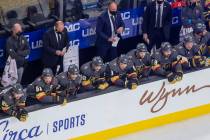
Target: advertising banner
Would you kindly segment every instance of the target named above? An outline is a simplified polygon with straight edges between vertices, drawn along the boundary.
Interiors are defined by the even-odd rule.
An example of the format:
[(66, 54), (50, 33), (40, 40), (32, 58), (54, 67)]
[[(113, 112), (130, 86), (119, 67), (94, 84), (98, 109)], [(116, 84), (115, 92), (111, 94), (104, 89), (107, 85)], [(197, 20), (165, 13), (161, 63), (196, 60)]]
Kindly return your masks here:
[(68, 103), (66, 106), (59, 105), (29, 113), (29, 118), (27, 122), (19, 122), (16, 118), (12, 117), (0, 120), (0, 139), (3, 140), (43, 140), (47, 139), (56, 140), (65, 140), (101, 131), (110, 129), (129, 124), (154, 118), (172, 113), (174, 113), (193, 108), (196, 108), (205, 105), (210, 104), (210, 96), (209, 92), (210, 88), (210, 79), (205, 77), (210, 73), (210, 68), (202, 70), (186, 74), (185, 74), (182, 81), (176, 84), (169, 84), (167, 80), (161, 80), (141, 85), (135, 90), (131, 90), (125, 89), (101, 95), (89, 98)]

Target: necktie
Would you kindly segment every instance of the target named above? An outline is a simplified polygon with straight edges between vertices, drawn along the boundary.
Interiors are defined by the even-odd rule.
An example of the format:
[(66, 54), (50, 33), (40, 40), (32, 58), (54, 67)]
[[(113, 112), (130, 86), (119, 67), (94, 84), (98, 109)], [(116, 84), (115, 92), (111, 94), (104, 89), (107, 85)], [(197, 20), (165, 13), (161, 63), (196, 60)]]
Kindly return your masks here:
[(61, 34), (59, 33), (57, 33), (58, 39), (58, 43), (60, 49), (61, 46)]
[(156, 23), (157, 21), (156, 25), (158, 29), (159, 28), (161, 27), (160, 23), (161, 15), (161, 6), (162, 5), (158, 4), (158, 9), (157, 13), (158, 11), (157, 16), (157, 20)]
[(113, 16), (111, 16), (111, 20), (114, 28), (114, 32), (116, 33), (117, 29), (115, 17)]

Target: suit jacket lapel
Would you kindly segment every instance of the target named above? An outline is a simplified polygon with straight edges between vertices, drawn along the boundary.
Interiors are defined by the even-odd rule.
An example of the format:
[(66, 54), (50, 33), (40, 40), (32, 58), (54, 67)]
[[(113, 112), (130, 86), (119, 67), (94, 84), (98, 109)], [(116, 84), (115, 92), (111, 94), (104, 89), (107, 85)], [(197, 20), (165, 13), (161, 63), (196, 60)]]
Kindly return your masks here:
[(112, 32), (110, 19), (109, 17), (108, 10), (105, 15), (107, 16), (105, 16), (106, 20), (104, 21), (107, 21), (107, 25), (109, 30), (111, 31), (109, 32)]
[(165, 15), (166, 11), (167, 13), (166, 9), (167, 11), (167, 6), (165, 2), (164, 3), (163, 8), (162, 19), (164, 19)]
[(150, 17), (154, 19), (155, 22), (156, 20), (156, 2), (154, 1), (152, 5), (152, 13), (155, 13), (151, 15), (155, 16), (154, 17)]

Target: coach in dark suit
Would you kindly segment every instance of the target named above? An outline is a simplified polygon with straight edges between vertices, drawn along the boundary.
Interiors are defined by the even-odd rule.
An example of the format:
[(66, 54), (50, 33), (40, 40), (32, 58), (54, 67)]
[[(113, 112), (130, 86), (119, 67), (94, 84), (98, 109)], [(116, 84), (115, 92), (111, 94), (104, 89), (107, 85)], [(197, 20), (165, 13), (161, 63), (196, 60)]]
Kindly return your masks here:
[(169, 3), (163, 0), (158, 0), (151, 2), (147, 7), (143, 17), (143, 22), (142, 26), (143, 36), (144, 41), (149, 45), (149, 48), (148, 48), (150, 51), (155, 44), (158, 49), (163, 41), (169, 41), (170, 33), (170, 29), (172, 21), (172, 11), (171, 7)]
[(116, 40), (116, 36), (120, 38), (121, 38), (121, 35), (124, 30), (124, 23), (119, 12), (117, 12), (117, 6), (116, 2), (113, 2), (113, 1), (108, 4), (108, 9), (107, 11), (103, 13), (98, 17), (96, 29), (96, 36), (97, 34), (96, 41), (97, 51), (97, 55), (102, 57), (105, 61), (108, 61), (113, 59), (117, 57), (117, 47), (112, 46), (113, 42), (117, 41)]
[(64, 23), (61, 21), (57, 21), (55, 24), (54, 28), (51, 29), (44, 34), (43, 41), (43, 46), (44, 48), (42, 60), (45, 68), (51, 68), (53, 71), (55, 75), (56, 72), (61, 73), (59, 72), (63, 71), (63, 56), (64, 56), (69, 45), (69, 40), (68, 36), (67, 31), (64, 26)]

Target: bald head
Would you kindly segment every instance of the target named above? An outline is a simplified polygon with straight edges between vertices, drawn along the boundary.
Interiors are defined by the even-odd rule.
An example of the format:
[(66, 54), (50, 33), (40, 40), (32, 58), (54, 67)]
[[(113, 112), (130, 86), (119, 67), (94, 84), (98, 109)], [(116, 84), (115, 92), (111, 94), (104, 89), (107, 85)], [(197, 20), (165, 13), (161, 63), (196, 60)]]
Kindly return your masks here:
[(22, 33), (22, 27), (19, 23), (15, 23), (12, 28), (12, 32), (14, 36), (15, 35)]
[(60, 20), (55, 23), (55, 27), (57, 32), (63, 32), (64, 28), (64, 24), (63, 21)]
[(110, 12), (112, 15), (116, 15), (117, 9), (117, 3), (113, 1), (109, 3), (108, 8)]

